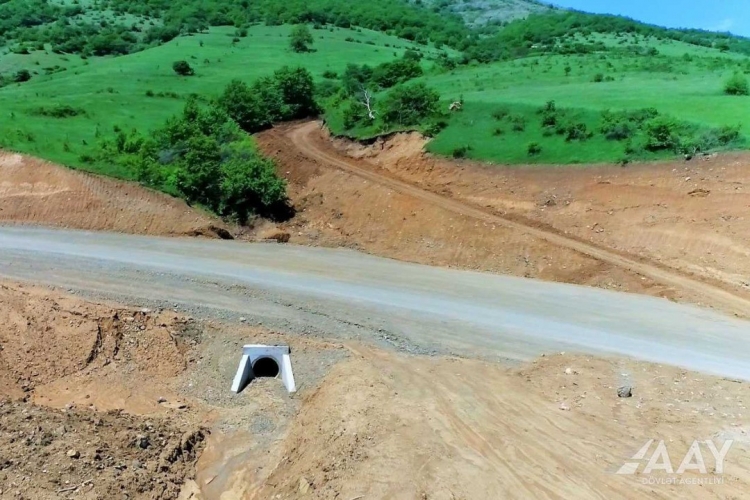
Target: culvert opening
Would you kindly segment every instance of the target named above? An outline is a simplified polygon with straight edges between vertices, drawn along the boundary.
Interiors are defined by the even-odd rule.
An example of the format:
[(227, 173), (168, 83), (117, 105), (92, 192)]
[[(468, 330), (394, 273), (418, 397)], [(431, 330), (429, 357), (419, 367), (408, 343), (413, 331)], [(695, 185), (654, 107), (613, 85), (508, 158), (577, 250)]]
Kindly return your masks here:
[(274, 378), (278, 376), (279, 372), (279, 366), (277, 362), (271, 358), (265, 357), (257, 360), (253, 366), (253, 375), (257, 378), (264, 378), (262, 377)]

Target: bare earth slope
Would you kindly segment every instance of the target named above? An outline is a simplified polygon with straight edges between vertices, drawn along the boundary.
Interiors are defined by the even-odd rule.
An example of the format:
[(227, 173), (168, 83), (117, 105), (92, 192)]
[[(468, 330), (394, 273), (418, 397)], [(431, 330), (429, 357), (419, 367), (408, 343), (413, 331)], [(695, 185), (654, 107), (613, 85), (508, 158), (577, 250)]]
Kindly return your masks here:
[(174, 235), (203, 235), (216, 237), (226, 226), (216, 218), (205, 214), (186, 205), (183, 201), (146, 189), (134, 184), (75, 171), (22, 155), (0, 151), (0, 222), (9, 223), (39, 224), (89, 230), (101, 230), (141, 234)]
[[(1, 318), (13, 331), (0, 337), (0, 373), (14, 394), (0, 396), (0, 499), (106, 498), (224, 500), (389, 498), (445, 500), (485, 498), (550, 499), (656, 498), (660, 499), (745, 498), (750, 490), (750, 464), (744, 458), (750, 450), (747, 384), (674, 368), (621, 359), (555, 354), (515, 368), (475, 360), (406, 355), (349, 342), (343, 348), (335, 343), (263, 332), (244, 326), (190, 320), (170, 310), (157, 312), (89, 302), (50, 290), (4, 282), (0, 292)], [(228, 392), (228, 377), (236, 366), (240, 344), (247, 341), (291, 343), (300, 391), (293, 398), (286, 394), (278, 380), (257, 380), (238, 396)], [(635, 475), (614, 474), (650, 439), (664, 440), (675, 469), (694, 439), (712, 440), (718, 448), (733, 440), (721, 475), (712, 456), (703, 448), (708, 474), (689, 472), (685, 475), (643, 474), (644, 459)], [(617, 398), (618, 385), (633, 385), (633, 398)], [(704, 481), (703, 485), (654, 483), (667, 479)], [(61, 354), (59, 360), (47, 355), (51, 349)], [(17, 373), (29, 374), (17, 383)]]
[[(655, 244), (647, 250), (643, 247), (643, 233), (633, 227), (644, 216), (648, 227), (654, 219), (669, 221), (706, 213), (706, 197), (697, 187), (679, 195), (688, 200), (675, 205), (655, 202), (673, 214), (672, 218), (650, 204), (634, 220), (629, 218), (626, 193), (639, 188), (629, 185), (639, 181), (661, 186), (675, 173), (668, 165), (643, 166), (639, 177), (624, 179), (622, 189), (602, 177), (603, 172), (613, 178), (623, 169), (611, 167), (596, 169), (512, 169), (458, 164), (422, 154), (423, 141), (401, 136), (365, 149), (340, 142), (338, 152), (316, 124), (308, 123), (270, 132), (260, 137), (266, 151), (277, 156), (293, 184), (294, 193), (305, 213), (296, 223), (305, 225), (307, 240), (329, 242), (331, 230), (338, 230), (340, 240), (373, 253), (433, 264), (455, 265), (566, 282), (572, 282), (667, 296), (715, 306), (732, 313), (746, 315), (750, 305), (744, 284), (698, 265), (705, 261), (697, 244), (686, 248), (695, 265), (689, 266), (660, 258), (663, 253), (687, 253), (680, 248), (693, 232), (698, 239), (707, 237), (704, 226), (685, 224), (681, 230), (682, 240), (666, 237), (648, 239)], [(565, 191), (568, 175), (576, 182), (600, 186), (597, 210), (593, 209), (591, 200), (563, 199), (556, 193)], [(617, 225), (607, 220), (607, 240), (598, 236), (605, 232), (597, 221), (585, 229), (577, 213), (566, 212), (573, 200), (581, 204), (577, 211), (600, 219), (620, 210), (623, 220)], [(726, 200), (710, 201), (716, 210), (741, 212), (743, 205), (726, 206)], [(328, 171), (332, 167), (351, 175), (338, 181), (342, 174)], [(736, 243), (729, 248), (743, 255), (742, 247)], [(732, 262), (723, 261), (722, 267), (731, 268)], [(657, 201), (665, 194), (653, 191)], [(727, 195), (737, 193), (736, 185)], [(641, 245), (623, 244), (638, 241)]]

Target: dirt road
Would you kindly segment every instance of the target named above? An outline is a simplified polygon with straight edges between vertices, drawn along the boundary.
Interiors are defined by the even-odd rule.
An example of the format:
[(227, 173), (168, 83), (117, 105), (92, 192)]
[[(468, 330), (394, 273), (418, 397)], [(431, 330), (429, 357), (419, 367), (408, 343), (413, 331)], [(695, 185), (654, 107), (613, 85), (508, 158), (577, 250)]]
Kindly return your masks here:
[(527, 359), (546, 352), (559, 351), (617, 354), (750, 380), (750, 362), (745, 355), (750, 344), (750, 323), (706, 310), (654, 298), (575, 286), (403, 263), (347, 251), (264, 244), (177, 239), (22, 228), (0, 228), (0, 276), (62, 286), (97, 296), (118, 298), (137, 304), (153, 302), (208, 314), (220, 314), (235, 320), (242, 316), (284, 330), (393, 344), (411, 352), (457, 353), (489, 359)]
[(319, 123), (309, 122), (291, 129), (288, 135), (291, 141), (301, 153), (320, 162), (324, 165), (339, 168), (373, 182), (441, 208), (458, 215), (471, 217), (479, 221), (494, 224), (538, 238), (560, 248), (574, 251), (602, 262), (648, 278), (658, 283), (664, 284), (689, 293), (694, 296), (703, 297), (706, 302), (725, 311), (746, 316), (750, 307), (750, 301), (745, 293), (719, 286), (685, 273), (635, 255), (630, 255), (588, 242), (519, 216), (501, 215), (495, 210), (479, 206), (460, 199), (440, 194), (398, 178), (390, 171), (334, 153), (328, 148), (321, 147)]

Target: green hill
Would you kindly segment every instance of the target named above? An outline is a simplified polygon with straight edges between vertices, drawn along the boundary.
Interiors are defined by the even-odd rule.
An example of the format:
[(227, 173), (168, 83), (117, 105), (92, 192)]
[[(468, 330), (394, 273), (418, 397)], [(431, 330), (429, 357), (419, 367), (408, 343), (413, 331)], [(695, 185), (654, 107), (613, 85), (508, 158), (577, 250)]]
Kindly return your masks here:
[[(521, 0), (418, 0), (383, 0), (368, 3), (339, 0), (249, 0), (242, 2), (188, 0), (178, 3), (161, 0), (8, 0), (0, 5), (0, 145), (78, 167), (132, 179), (137, 174), (125, 164), (106, 161), (95, 155), (102, 142), (123, 130), (147, 135), (180, 111), (191, 94), (207, 105), (233, 78), (249, 82), (285, 66), (308, 68), (318, 86), (317, 97), (334, 132), (364, 138), (399, 129), (419, 129), (436, 136), (428, 147), (436, 153), (506, 163), (576, 163), (649, 159), (745, 146), (750, 97), (725, 93), (725, 83), (731, 78), (742, 82), (750, 72), (750, 39), (697, 30), (671, 30), (619, 17), (551, 9), (537, 2)], [(313, 51), (297, 53), (290, 49), (289, 32), (296, 23), (312, 27)], [(175, 61), (187, 61), (195, 76), (178, 76), (171, 67)], [(463, 102), (462, 111), (447, 112), (453, 102)]]

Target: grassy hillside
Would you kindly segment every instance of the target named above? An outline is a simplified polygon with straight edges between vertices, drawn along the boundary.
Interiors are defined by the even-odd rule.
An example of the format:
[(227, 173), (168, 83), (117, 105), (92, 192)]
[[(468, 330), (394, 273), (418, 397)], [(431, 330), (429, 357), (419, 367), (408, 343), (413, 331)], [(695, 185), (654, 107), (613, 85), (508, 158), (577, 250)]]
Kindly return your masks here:
[[(465, 157), (507, 164), (529, 163), (557, 164), (645, 160), (717, 150), (746, 147), (745, 135), (750, 129), (750, 97), (725, 94), (725, 82), (736, 73), (743, 80), (750, 71), (750, 58), (740, 54), (676, 41), (633, 35), (591, 34), (580, 41), (604, 47), (600, 50), (578, 54), (547, 54), (488, 64), (462, 66), (420, 78), (441, 95), (440, 109), (444, 114), (445, 126), (428, 146), (430, 151), (448, 156)], [(367, 137), (393, 129), (361, 125), (348, 129), (344, 126), (343, 107), (328, 109), (328, 122), (337, 132), (358, 137)], [(454, 102), (463, 102), (463, 110), (449, 113), (448, 106)], [(382, 93), (375, 100), (386, 98)], [(555, 111), (544, 110), (551, 105)]]
[[(254, 26), (249, 29), (246, 37), (235, 38), (233, 28), (212, 28), (207, 33), (178, 38), (157, 47), (122, 57), (82, 59), (78, 56), (62, 56), (36, 51), (28, 55), (7, 54), (0, 57), (0, 73), (26, 66), (35, 73), (30, 81), (0, 88), (0, 146), (33, 154), (66, 164), (129, 178), (131, 173), (124, 170), (114, 171), (112, 164), (84, 164), (80, 158), (95, 149), (100, 138), (110, 136), (115, 126), (144, 133), (161, 125), (165, 119), (181, 110), (190, 93), (214, 98), (233, 77), (248, 81), (270, 74), (283, 65), (307, 67), (319, 81), (324, 72), (341, 72), (347, 63), (365, 61), (375, 64), (392, 60), (414, 45), (410, 42), (370, 30), (352, 30), (336, 28), (313, 30), (315, 52), (296, 54), (289, 49), (289, 26)], [(172, 68), (172, 61), (187, 60), (195, 70), (195, 76), (177, 77)], [(63, 118), (52, 117), (48, 114), (63, 105), (72, 108), (77, 115)], [(43, 67), (59, 63), (67, 65), (68, 70), (46, 75)], [(426, 54), (435, 55), (438, 51), (419, 45)]]

